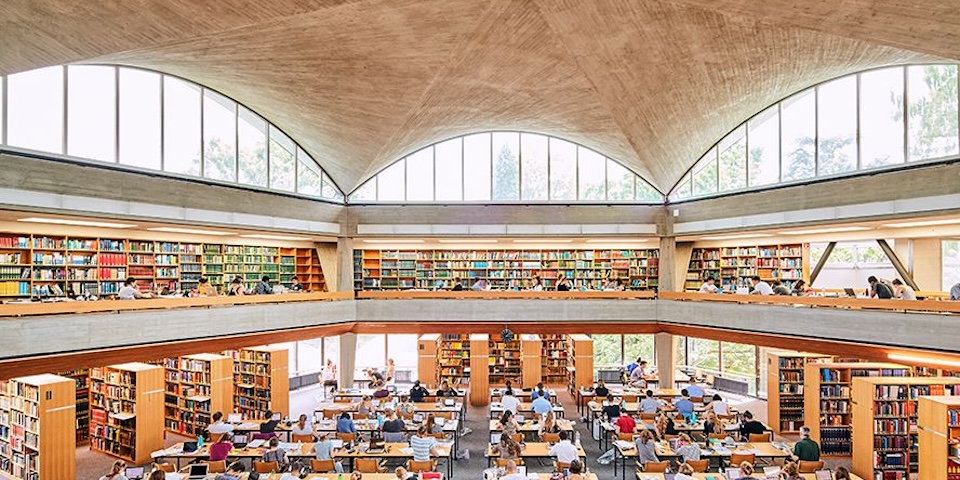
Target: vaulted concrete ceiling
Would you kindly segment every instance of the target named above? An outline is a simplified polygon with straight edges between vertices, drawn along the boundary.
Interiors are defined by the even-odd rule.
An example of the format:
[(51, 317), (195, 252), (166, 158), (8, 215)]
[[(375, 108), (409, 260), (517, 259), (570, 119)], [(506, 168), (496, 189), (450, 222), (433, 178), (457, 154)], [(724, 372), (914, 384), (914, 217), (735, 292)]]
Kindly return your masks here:
[(186, 0), (101, 2), (62, 0), (12, 0), (0, 12), (0, 75), (68, 62), (105, 62), (140, 66), (179, 75), (221, 91), (260, 112), (299, 141), (347, 193), (401, 155), (451, 136), (492, 129), (513, 129), (546, 133), (576, 141), (621, 161), (665, 192), (714, 142), (746, 118), (791, 93), (835, 76), (883, 65), (960, 58), (960, 9), (939, 0), (888, 2), (880, 0), (808, 0), (803, 2), (738, 0), (295, 0), (190, 2)]

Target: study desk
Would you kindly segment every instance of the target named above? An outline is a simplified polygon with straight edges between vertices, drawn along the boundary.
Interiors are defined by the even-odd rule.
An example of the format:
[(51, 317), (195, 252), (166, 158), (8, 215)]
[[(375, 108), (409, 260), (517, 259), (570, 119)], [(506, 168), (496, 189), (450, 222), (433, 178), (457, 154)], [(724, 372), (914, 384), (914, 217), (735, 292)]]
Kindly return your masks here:
[[(441, 428), (443, 433), (448, 434), (453, 438), (455, 451), (459, 446), (459, 439), (460, 435), (459, 420), (445, 420)], [(378, 430), (377, 424), (377, 420), (355, 420), (354, 424), (359, 434), (369, 434)], [(327, 433), (335, 433), (337, 421), (332, 419), (325, 419), (315, 423), (314, 428), (316, 432)], [(418, 430), (420, 424), (405, 420), (403, 431), (408, 434), (412, 434)]]
[[(502, 404), (498, 402), (490, 403), (490, 419), (498, 418), (503, 414), (504, 410)], [(518, 407), (516, 414), (524, 416), (533, 416), (534, 413), (531, 407), (531, 402), (521, 402)], [(557, 418), (563, 418), (565, 414), (563, 407), (560, 405), (553, 405), (552, 410)]]
[[(450, 413), (462, 416), (464, 412), (465, 403), (459, 401), (450, 407), (440, 402), (430, 402), (412, 403), (415, 413), (431, 414), (432, 413)], [(318, 414), (322, 417), (324, 411), (333, 411), (339, 413), (346, 411), (352, 412), (357, 410), (359, 403), (348, 403), (324, 402), (316, 406), (314, 412), (315, 418)], [(388, 405), (392, 408), (392, 404), (375, 406), (375, 411), (379, 412), (383, 412)]]
[[(553, 445), (545, 442), (529, 442), (522, 445), (520, 458), (524, 459), (526, 464), (526, 459), (532, 459), (551, 458), (549, 452)], [(499, 452), (495, 451), (492, 445), (488, 445), (485, 453), (488, 463), (488, 467), (493, 464), (493, 459), (500, 457)], [(582, 459), (586, 459), (586, 454), (582, 446), (577, 447), (578, 456)]]
[[(600, 426), (601, 432), (601, 436), (598, 440), (602, 451), (608, 451), (610, 439), (614, 436), (615, 426), (612, 422), (606, 421), (601, 421)], [(674, 427), (676, 431), (690, 435), (698, 433), (703, 434), (704, 425), (701, 420), (695, 424), (681, 423), (675, 423)], [(740, 423), (731, 423), (727, 424), (725, 430), (735, 438), (739, 438)], [(652, 421), (642, 420), (637, 420), (637, 428), (646, 427), (644, 428), (654, 429), (654, 425)], [(772, 430), (768, 425), (763, 424), (765, 431), (772, 432)]]
[[(372, 397), (375, 390), (367, 388), (361, 388), (357, 389), (341, 389), (333, 394), (333, 400), (342, 399), (361, 399), (365, 396)], [(399, 389), (395, 392), (391, 392), (391, 396), (400, 396), (409, 395), (410, 388), (403, 389)], [(458, 389), (453, 389), (458, 393), (453, 398), (465, 398), (468, 392), (466, 390)], [(433, 397), (437, 395), (432, 394), (427, 396)], [(431, 392), (435, 392), (435, 390), (427, 390)]]
[[(513, 388), (514, 396), (520, 399), (530, 399), (531, 396), (535, 389), (523, 388), (525, 389), (517, 388)], [(495, 388), (490, 388), (490, 401), (491, 403), (502, 397), (505, 390), (502, 386)], [(551, 388), (544, 388), (545, 392), (549, 394), (549, 399), (555, 399), (557, 394), (555, 389)]]
[[(779, 448), (775, 444), (767, 442), (758, 443), (738, 443), (736, 447), (719, 451), (713, 448), (705, 449), (701, 446), (701, 459), (718, 459), (722, 462), (730, 457), (732, 453), (747, 454), (754, 453), (757, 459), (782, 459), (789, 458), (790, 454)], [(626, 464), (629, 459), (636, 459), (638, 455), (635, 443), (630, 441), (628, 446), (625, 442), (618, 441), (613, 443), (617, 452), (615, 462), (620, 462), (622, 466), (621, 473), (625, 476)], [(680, 456), (665, 442), (657, 442), (656, 448), (658, 456), (661, 460), (665, 458), (676, 458)]]
[[(665, 480), (665, 473), (645, 473), (637, 471), (636, 474), (636, 480)], [(726, 478), (719, 473), (694, 473), (693, 476), (699, 480), (726, 480)], [(811, 473), (801, 473), (800, 476), (805, 480), (816, 480), (815, 474)], [(756, 472), (749, 478), (755, 478), (760, 480), (765, 478), (762, 472), (758, 473)], [(850, 473), (851, 480), (864, 480), (864, 479), (852, 473)]]
[[(581, 387), (576, 392), (577, 398), (576, 400), (581, 417), (586, 414), (586, 408), (590, 401), (596, 401), (596, 394), (593, 388)], [(621, 398), (625, 395), (636, 395), (638, 398), (643, 396), (648, 389), (640, 389), (616, 387), (612, 388), (608, 387), (609, 394), (613, 395), (616, 398)], [(661, 389), (653, 389), (654, 397), (671, 401), (673, 398), (681, 396), (681, 390), (671, 388)], [(601, 398), (600, 401), (605, 400)]]
[[(363, 474), (363, 480), (398, 480), (394, 472), (387, 473), (367, 473)], [(338, 480), (338, 474), (334, 473), (312, 473), (303, 478), (306, 480)], [(281, 480), (284, 474), (275, 473), (270, 474), (261, 474), (257, 480)], [(240, 480), (249, 480), (250, 476), (250, 472), (245, 472), (240, 475)], [(208, 474), (204, 480), (215, 480), (218, 474)], [(344, 480), (349, 480), (349, 473), (345, 473), (340, 476)], [(188, 476), (184, 474), (179, 480), (187, 480)], [(449, 480), (450, 477), (442, 476), (440, 480)], [(549, 475), (543, 478), (549, 480)], [(148, 478), (148, 475), (143, 478)]]
[[(386, 443), (384, 451), (376, 453), (372, 453), (355, 448), (351, 451), (337, 450), (336, 458), (350, 460), (350, 466), (349, 470), (353, 470), (354, 459), (359, 458), (405, 459), (413, 459), (413, 451), (408, 443)], [(437, 453), (433, 458), (438, 459), (446, 459), (447, 469), (447, 476), (453, 479), (453, 467), (455, 462), (453, 461), (452, 452), (453, 447), (452, 442), (438, 442)]]
[[(519, 433), (523, 433), (525, 437), (529, 434), (538, 434), (541, 423), (533, 420), (525, 420), (520, 426)], [(572, 421), (561, 418), (556, 420), (558, 427), (563, 431), (572, 432), (574, 429), (574, 423)], [(501, 432), (501, 427), (498, 419), (489, 419), (489, 431), (492, 433), (496, 433)]]

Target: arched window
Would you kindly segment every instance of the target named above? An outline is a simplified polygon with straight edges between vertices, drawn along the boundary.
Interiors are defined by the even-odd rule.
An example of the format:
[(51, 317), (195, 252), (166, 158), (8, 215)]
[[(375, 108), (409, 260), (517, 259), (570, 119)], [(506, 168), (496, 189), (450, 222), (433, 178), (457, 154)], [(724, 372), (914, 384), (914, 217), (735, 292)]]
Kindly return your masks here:
[(423, 148), (389, 165), (354, 191), (349, 197), (349, 203), (407, 203), (484, 202), (517, 203), (662, 203), (664, 198), (660, 192), (621, 164), (587, 148), (562, 139), (533, 133), (497, 131), (473, 134), (454, 138)]
[(762, 111), (726, 135), (704, 155), (671, 191), (669, 199), (678, 200), (760, 188), (781, 183), (800, 183), (814, 179), (837, 177), (871, 169), (894, 168), (914, 162), (943, 160), (960, 155), (960, 130), (958, 126), (958, 66), (951, 64), (880, 68), (846, 76), (801, 91)]
[(197, 177), (210, 181), (296, 194), (343, 203), (344, 195), (317, 163), (287, 135), (253, 111), (218, 92), (180, 78), (144, 69), (101, 65), (70, 65), (44, 68), (0, 77), (0, 144), (13, 149), (113, 164), (129, 168), (157, 171), (179, 176)]

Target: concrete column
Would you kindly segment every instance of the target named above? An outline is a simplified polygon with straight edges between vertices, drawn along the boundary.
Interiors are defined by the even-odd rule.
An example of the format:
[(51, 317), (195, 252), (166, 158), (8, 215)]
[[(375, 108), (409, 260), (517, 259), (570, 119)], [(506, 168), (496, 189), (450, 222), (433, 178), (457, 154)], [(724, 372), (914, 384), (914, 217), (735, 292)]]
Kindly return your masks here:
[[(942, 285), (942, 239), (938, 237), (932, 238), (922, 238), (912, 239), (913, 260), (912, 264), (920, 268), (915, 268), (913, 273), (915, 281), (922, 291), (941, 291), (945, 288), (949, 288), (949, 285)], [(899, 244), (900, 240), (895, 241)]]
[(354, 379), (354, 371), (356, 367), (356, 357), (357, 335), (353, 333), (345, 333), (340, 335), (340, 356), (339, 382), (341, 388), (352, 388)]
[(656, 356), (656, 361), (660, 383), (660, 388), (673, 388), (675, 376), (676, 364), (675, 352), (676, 352), (674, 335), (667, 333), (656, 333), (654, 336)]
[(338, 287), (338, 291), (353, 291), (354, 286), (353, 271), (353, 251), (354, 245), (353, 238), (349, 237), (339, 237), (337, 243)]
[(677, 260), (676, 249), (676, 239), (672, 236), (660, 238), (659, 253), (659, 291), (664, 291), (673, 292), (681, 290), (682, 282), (678, 280), (676, 264)]

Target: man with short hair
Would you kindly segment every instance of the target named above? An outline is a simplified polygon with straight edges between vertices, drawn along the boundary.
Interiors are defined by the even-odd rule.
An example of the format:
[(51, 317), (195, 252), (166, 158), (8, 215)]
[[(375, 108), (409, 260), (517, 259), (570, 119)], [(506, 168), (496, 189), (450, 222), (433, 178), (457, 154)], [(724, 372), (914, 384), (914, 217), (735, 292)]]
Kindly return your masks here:
[(800, 431), (801, 439), (795, 444), (792, 455), (795, 460), (816, 462), (820, 460), (820, 449), (818, 444), (810, 438), (810, 428), (806, 426), (801, 426)]
[(766, 282), (761, 280), (759, 276), (755, 275), (750, 278), (751, 285), (754, 289), (749, 293), (759, 295), (773, 295), (774, 292), (771, 286)]
[(261, 281), (257, 283), (254, 292), (255, 295), (271, 294), (273, 293), (272, 288), (270, 285), (270, 277), (266, 275), (261, 277)]
[(531, 408), (536, 414), (540, 415), (544, 415), (548, 413), (552, 410), (553, 406), (547, 398), (543, 396), (538, 396), (531, 403)]
[(506, 390), (503, 394), (500, 402), (502, 406), (504, 411), (509, 411), (514, 414), (516, 414), (521, 403), (519, 399), (514, 395), (512, 390)]
[(694, 411), (694, 404), (690, 399), (690, 395), (687, 389), (682, 389), (681, 394), (682, 398), (674, 403), (674, 407), (676, 411), (685, 417), (688, 417), (692, 415)]
[(706, 394), (704, 389), (695, 379), (691, 379), (689, 384), (686, 389), (686, 391), (689, 395), (690, 398), (704, 398)]
[(652, 390), (646, 390), (644, 399), (639, 403), (640, 413), (654, 414), (658, 412), (662, 405), (660, 401), (657, 399), (655, 397)]
[(883, 281), (878, 279), (876, 276), (869, 276), (867, 280), (870, 286), (870, 298), (889, 299), (893, 298), (893, 289)]
[(602, 411), (608, 420), (612, 421), (620, 416), (620, 407), (619, 403), (615, 402), (613, 394), (608, 394), (605, 401), (603, 402)]
[(517, 463), (513, 460), (508, 460), (505, 466), (504, 476), (503, 474), (500, 478), (500, 480), (525, 480), (528, 478), (518, 472)]
[(536, 387), (531, 394), (531, 400), (533, 400), (540, 396), (544, 396), (548, 401), (550, 397), (549, 391), (545, 390), (542, 382), (538, 382)]
[(748, 411), (743, 412), (743, 421), (740, 428), (740, 432), (741, 436), (744, 441), (748, 440), (751, 434), (762, 434), (767, 433), (764, 424), (754, 419), (752, 412)]
[(636, 388), (646, 388), (647, 384), (645, 378), (647, 361), (640, 360), (638, 365), (633, 370), (630, 374), (630, 386)]
[(719, 289), (715, 284), (715, 278), (712, 276), (708, 276), (704, 283), (700, 286), (699, 293), (709, 294), (714, 293), (718, 293)]
[(616, 420), (615, 425), (615, 429), (617, 433), (628, 433), (633, 434), (636, 428), (636, 422), (629, 414), (626, 410), (621, 412), (621, 416)]
[(568, 432), (564, 430), (559, 433), (560, 442), (556, 444), (549, 450), (548, 455), (556, 458), (558, 462), (569, 463), (579, 458), (578, 449), (569, 440), (569, 436)]
[(207, 429), (208, 433), (212, 435), (217, 434), (222, 434), (226, 433), (233, 432), (234, 428), (232, 425), (223, 421), (223, 415), (220, 411), (213, 413), (212, 417), (213, 423), (210, 424)]

